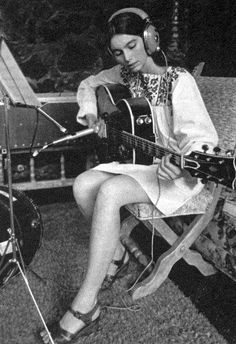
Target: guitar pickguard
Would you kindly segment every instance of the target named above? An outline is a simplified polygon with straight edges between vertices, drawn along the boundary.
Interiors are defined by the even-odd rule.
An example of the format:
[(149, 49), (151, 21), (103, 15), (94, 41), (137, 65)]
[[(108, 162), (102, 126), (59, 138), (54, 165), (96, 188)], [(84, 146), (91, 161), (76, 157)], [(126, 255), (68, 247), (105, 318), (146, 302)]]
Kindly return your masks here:
[(152, 164), (153, 158), (146, 154), (142, 147), (128, 147), (125, 135), (121, 133), (129, 133), (154, 142), (152, 110), (149, 103), (146, 98), (127, 98), (128, 93), (127, 88), (121, 85), (118, 85), (118, 89), (113, 85), (107, 85), (98, 88), (97, 93), (100, 116), (106, 121), (106, 137), (104, 140), (104, 144), (106, 148), (106, 157), (105, 161), (118, 161), (126, 163), (129, 162), (139, 164)]

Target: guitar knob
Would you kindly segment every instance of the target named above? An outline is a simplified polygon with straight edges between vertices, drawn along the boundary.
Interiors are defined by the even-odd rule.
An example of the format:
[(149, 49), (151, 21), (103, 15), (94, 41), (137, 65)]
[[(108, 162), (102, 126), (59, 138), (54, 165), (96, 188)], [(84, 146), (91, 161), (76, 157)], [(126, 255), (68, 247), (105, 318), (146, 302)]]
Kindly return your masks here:
[(230, 157), (233, 156), (234, 156), (234, 150), (227, 150), (226, 153), (226, 155)]
[(209, 149), (209, 146), (206, 144), (205, 143), (202, 147), (202, 148), (205, 154)]
[(139, 117), (140, 118), (137, 118), (136, 122), (138, 125), (142, 125), (144, 122), (143, 118)]
[(153, 121), (152, 120), (151, 118), (147, 116), (145, 119), (145, 123), (148, 124), (149, 124)]
[(220, 152), (222, 150), (218, 147), (214, 147), (213, 151), (214, 151), (217, 156)]

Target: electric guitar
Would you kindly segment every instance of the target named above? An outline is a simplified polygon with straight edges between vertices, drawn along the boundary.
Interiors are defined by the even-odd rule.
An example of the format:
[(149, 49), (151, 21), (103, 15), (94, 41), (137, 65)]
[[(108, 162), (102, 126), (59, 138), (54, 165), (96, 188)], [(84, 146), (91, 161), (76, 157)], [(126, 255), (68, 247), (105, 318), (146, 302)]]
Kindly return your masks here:
[(207, 154), (207, 146), (203, 145), (203, 152), (195, 151), (188, 155), (182, 155), (160, 145), (155, 143), (154, 126), (154, 122), (151, 107), (148, 100), (144, 97), (138, 98), (131, 98), (131, 94), (125, 86), (108, 84), (97, 88), (97, 102), (99, 115), (105, 121), (105, 134), (103, 140), (103, 147), (105, 147), (105, 154), (103, 149), (102, 156), (107, 158), (102, 161), (115, 161), (126, 162), (131, 160), (133, 163), (152, 164), (153, 158), (157, 158), (161, 159), (164, 155), (170, 154), (172, 163), (181, 168), (188, 170), (193, 177), (200, 178), (203, 183), (210, 181), (224, 185), (233, 189), (236, 189), (236, 160), (234, 152), (230, 151), (224, 156), (218, 154), (220, 150), (217, 146), (214, 150), (216, 154)]

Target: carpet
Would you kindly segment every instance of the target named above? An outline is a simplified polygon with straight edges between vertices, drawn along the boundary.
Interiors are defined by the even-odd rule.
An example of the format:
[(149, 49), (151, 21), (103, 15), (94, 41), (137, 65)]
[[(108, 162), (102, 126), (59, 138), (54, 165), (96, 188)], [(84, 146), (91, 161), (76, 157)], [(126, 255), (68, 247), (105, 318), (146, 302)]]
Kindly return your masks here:
[[(100, 344), (144, 343), (157, 344), (184, 344), (224, 344), (229, 342), (224, 339), (203, 313), (198, 310), (191, 300), (184, 293), (174, 281), (168, 278), (165, 282), (154, 294), (133, 302), (127, 291), (127, 286), (139, 267), (136, 261), (132, 260), (126, 278), (116, 281), (111, 291), (102, 292), (99, 297), (102, 308), (102, 314), (98, 333), (82, 338), (77, 343), (89, 344), (93, 343)], [(73, 200), (43, 204), (39, 206), (43, 222), (43, 240), (30, 265), (26, 270), (30, 287), (46, 322), (59, 318), (67, 308), (76, 293), (84, 276), (87, 259), (89, 236), (89, 231)], [(0, 291), (0, 344), (40, 344), (37, 333), (43, 326), (40, 318), (22, 276), (18, 274), (12, 278)]]

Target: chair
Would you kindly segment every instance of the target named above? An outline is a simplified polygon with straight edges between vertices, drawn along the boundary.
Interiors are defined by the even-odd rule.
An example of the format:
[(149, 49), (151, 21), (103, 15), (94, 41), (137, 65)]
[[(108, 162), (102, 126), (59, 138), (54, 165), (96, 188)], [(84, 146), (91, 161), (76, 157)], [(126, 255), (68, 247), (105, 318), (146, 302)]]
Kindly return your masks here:
[[(164, 217), (152, 204), (146, 203), (141, 203), (129, 204), (125, 207), (129, 214), (123, 221), (121, 225), (121, 230), (120, 239), (124, 244), (127, 240), (134, 227), (141, 221), (147, 228), (163, 238), (170, 244), (170, 248), (159, 257), (150, 275), (142, 281), (136, 284), (132, 291), (132, 298), (135, 300), (155, 292), (165, 280), (168, 276), (174, 264), (182, 258), (190, 265), (195, 266), (203, 275), (208, 276), (213, 274), (217, 271), (211, 264), (204, 260), (201, 254), (192, 248), (195, 241), (207, 226), (213, 217), (215, 209), (220, 196), (222, 187), (211, 182), (208, 183), (201, 192), (190, 200), (175, 213), (170, 216), (175, 220), (188, 216), (188, 220), (191, 219), (190, 223), (185, 225), (182, 233), (177, 233), (170, 218)], [(197, 79), (202, 70), (204, 63), (200, 63), (197, 67), (194, 68), (193, 75)]]

